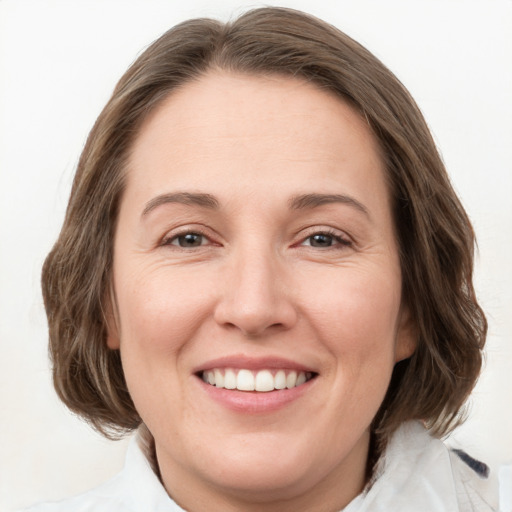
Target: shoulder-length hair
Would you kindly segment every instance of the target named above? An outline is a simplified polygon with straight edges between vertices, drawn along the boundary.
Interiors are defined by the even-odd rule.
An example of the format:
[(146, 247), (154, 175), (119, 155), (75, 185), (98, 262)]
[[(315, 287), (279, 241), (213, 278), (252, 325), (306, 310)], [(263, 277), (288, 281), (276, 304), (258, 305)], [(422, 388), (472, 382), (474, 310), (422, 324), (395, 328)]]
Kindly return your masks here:
[(472, 281), (474, 234), (467, 216), (452, 187), (443, 164), (421, 112), (403, 85), (375, 56), (339, 30), (311, 16), (284, 8), (255, 9), (226, 24), (209, 19), (190, 20), (172, 28), (147, 48), (122, 77), (90, 133), (78, 165), (62, 230), (44, 265), (42, 277), (44, 301), (48, 317), (54, 384), (61, 401), (108, 437), (136, 428), (142, 422), (127, 391), (119, 351), (107, 349), (107, 316), (112, 307), (112, 279), (113, 241), (119, 207), (125, 184), (125, 162), (143, 120), (174, 90), (214, 69), (253, 75), (277, 75), (299, 77), (330, 91), (354, 107), (364, 117), (379, 144), (386, 168), (402, 274), (402, 297), (416, 326), (417, 348), (409, 359), (397, 363), (384, 401), (374, 421), (373, 429), (385, 439), (405, 420), (422, 419), (436, 435), (444, 435), (460, 420), (460, 411), (480, 373), (487, 323), (475, 297)]

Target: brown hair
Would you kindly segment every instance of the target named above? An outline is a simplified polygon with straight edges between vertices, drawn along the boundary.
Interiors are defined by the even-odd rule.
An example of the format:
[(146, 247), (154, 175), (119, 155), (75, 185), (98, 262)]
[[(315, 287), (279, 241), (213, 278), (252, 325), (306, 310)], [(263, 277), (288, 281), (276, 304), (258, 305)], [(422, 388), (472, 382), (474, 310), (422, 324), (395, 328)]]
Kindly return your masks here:
[(440, 157), (420, 111), (404, 87), (384, 65), (357, 42), (330, 25), (303, 13), (283, 8), (253, 9), (227, 25), (210, 19), (191, 20), (174, 27), (152, 44), (124, 74), (92, 129), (79, 162), (62, 231), (43, 268), (43, 291), (49, 326), (54, 385), (64, 403), (107, 436), (136, 428), (141, 421), (126, 387), (119, 352), (106, 348), (106, 316), (112, 305), (111, 279), (113, 243), (118, 209), (124, 186), (124, 165), (139, 128), (146, 116), (172, 91), (214, 68), (249, 74), (276, 74), (299, 77), (330, 91), (351, 104), (365, 117), (384, 155), (391, 195), (403, 278), (403, 301), (408, 306), (416, 327), (418, 346), (412, 357), (396, 365), (387, 394), (372, 427), (384, 439), (407, 419), (422, 419), (438, 436), (447, 433), (459, 420), (459, 412), (478, 378), (487, 325), (476, 299), (472, 283), (474, 234), (467, 216), (451, 186)]

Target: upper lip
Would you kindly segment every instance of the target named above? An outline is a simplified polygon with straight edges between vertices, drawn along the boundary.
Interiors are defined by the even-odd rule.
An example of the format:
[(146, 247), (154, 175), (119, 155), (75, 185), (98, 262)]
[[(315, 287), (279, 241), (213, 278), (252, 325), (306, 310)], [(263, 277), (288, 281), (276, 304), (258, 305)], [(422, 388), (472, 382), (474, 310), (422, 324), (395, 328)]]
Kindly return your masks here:
[(248, 369), (249, 370), (278, 369), (285, 369), (306, 372), (316, 373), (314, 369), (308, 366), (286, 358), (269, 356), (263, 357), (254, 357), (243, 355), (234, 355), (230, 356), (226, 356), (207, 361), (196, 367), (192, 373), (197, 373), (218, 368)]

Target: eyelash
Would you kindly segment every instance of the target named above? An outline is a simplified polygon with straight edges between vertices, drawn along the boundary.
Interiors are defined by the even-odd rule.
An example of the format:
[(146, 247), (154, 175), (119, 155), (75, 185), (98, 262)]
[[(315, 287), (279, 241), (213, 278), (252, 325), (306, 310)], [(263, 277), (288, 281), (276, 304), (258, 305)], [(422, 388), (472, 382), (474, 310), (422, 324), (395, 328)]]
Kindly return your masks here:
[[(332, 229), (323, 229), (321, 230), (312, 232), (301, 241), (300, 246), (304, 246), (304, 242), (314, 237), (319, 235), (329, 237), (333, 239), (333, 241), (343, 247), (352, 247), (352, 241), (339, 234), (340, 233)], [(331, 245), (320, 249), (328, 250), (329, 249), (336, 249), (336, 245), (334, 243)], [(308, 243), (308, 247), (314, 247), (309, 244)]]
[[(180, 238), (189, 235), (197, 235), (211, 241), (207, 234), (200, 229), (186, 229), (180, 232), (175, 233), (170, 236), (165, 236), (160, 245), (163, 246), (173, 246), (177, 249), (187, 250), (188, 248), (179, 245), (171, 243), (176, 241)], [(196, 247), (201, 247), (204, 245), (202, 244)]]
[[(341, 235), (333, 229), (321, 229), (323, 230), (313, 231), (301, 240), (298, 244), (294, 244), (295, 246), (316, 248), (325, 250), (336, 249), (338, 245), (344, 247), (350, 247), (354, 244), (350, 240)], [(179, 238), (189, 235), (196, 235), (202, 237), (207, 240), (211, 241), (210, 237), (200, 229), (187, 229), (166, 237), (162, 241), (160, 245), (163, 246), (172, 246), (178, 249), (185, 250), (198, 248), (204, 246), (203, 242), (198, 246), (185, 247), (172, 243), (179, 240)], [(324, 247), (316, 247), (310, 244), (305, 245), (304, 242), (311, 239), (316, 236), (323, 236), (332, 238), (333, 242), (331, 245)]]

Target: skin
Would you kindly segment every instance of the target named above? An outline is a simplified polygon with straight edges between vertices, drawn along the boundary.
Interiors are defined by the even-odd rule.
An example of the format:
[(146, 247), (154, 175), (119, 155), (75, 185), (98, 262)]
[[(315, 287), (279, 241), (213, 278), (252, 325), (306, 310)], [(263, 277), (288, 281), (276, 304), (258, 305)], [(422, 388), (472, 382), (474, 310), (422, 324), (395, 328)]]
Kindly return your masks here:
[[(114, 244), (114, 287), (116, 295), (116, 318), (110, 327), (108, 346), (120, 350), (127, 383), (137, 410), (154, 436), (163, 483), (174, 500), (187, 510), (294, 510), (339, 511), (364, 488), (370, 424), (385, 395), (395, 362), (411, 355), (415, 346), (407, 310), (401, 304), (401, 274), (387, 187), (379, 149), (363, 119), (341, 99), (295, 78), (257, 77), (214, 71), (172, 93), (145, 121), (132, 149)], [(242, 414), (212, 400), (194, 371), (214, 358), (230, 356), (283, 357), (313, 369), (317, 376), (296, 400), (269, 413)], [(291, 198), (309, 193), (347, 196), (352, 200), (290, 209)], [(215, 197), (219, 207), (163, 201), (160, 196), (177, 192), (204, 193)], [(186, 233), (199, 233), (198, 246), (180, 247)]]

